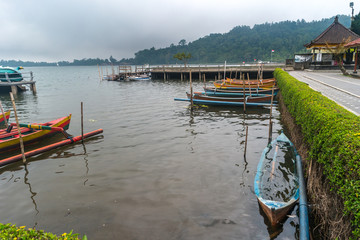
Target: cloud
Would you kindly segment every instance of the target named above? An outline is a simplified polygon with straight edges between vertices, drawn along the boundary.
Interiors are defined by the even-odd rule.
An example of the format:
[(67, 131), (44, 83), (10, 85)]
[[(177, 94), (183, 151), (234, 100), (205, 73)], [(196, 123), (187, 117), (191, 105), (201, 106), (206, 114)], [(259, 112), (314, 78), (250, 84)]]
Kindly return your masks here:
[(255, 0), (251, 1), (227, 0), (184, 0), (180, 1), (148, 0), (127, 1), (123, 0), (66, 0), (58, 1), (38, 0), (26, 1), (14, 0), (10, 1), (0, 0), (0, 21), (2, 28), (2, 38), (0, 38), (0, 59), (16, 59), (36, 61), (55, 61), (88, 58), (107, 58), (111, 55), (117, 59), (133, 57), (135, 52), (147, 48), (153, 47), (157, 48), (166, 47), (172, 43), (176, 44), (182, 39), (186, 39), (188, 43), (211, 33), (224, 33), (239, 25), (252, 25), (268, 22), (303, 19), (307, 21), (318, 20), (340, 14), (350, 14), (351, 10), (348, 4), (336, 0), (302, 1), (285, 1), (281, 0), (267, 1)]

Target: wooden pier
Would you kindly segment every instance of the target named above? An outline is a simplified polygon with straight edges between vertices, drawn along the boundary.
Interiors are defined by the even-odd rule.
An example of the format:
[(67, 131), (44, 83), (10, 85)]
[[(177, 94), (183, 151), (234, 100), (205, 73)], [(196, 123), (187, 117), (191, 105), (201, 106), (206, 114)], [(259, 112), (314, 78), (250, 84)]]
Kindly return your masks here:
[(10, 79), (7, 74), (8, 73), (5, 73), (6, 79), (6, 81), (0, 81), (0, 90), (4, 91), (13, 92), (11, 93), (16, 94), (20, 91), (25, 91), (27, 90), (25, 86), (28, 85), (30, 89), (33, 93), (36, 93), (36, 88), (35, 83), (36, 83), (33, 79), (33, 72), (22, 72), (21, 74), (24, 80), (16, 82), (12, 81), (10, 81)]
[(269, 78), (273, 77), (273, 71), (277, 68), (284, 68), (286, 65), (278, 64), (246, 64), (242, 65), (231, 65), (227, 66), (223, 65), (202, 65), (196, 66), (192, 65), (190, 66), (168, 65), (158, 66), (156, 67), (152, 66), (150, 71), (153, 79), (162, 79), (167, 80), (176, 79), (185, 80), (190, 78), (190, 71), (192, 79), (207, 80), (215, 80), (222, 79), (225, 77), (238, 79), (243, 78), (242, 75), (244, 74), (247, 75), (248, 73), (251, 79), (256, 79), (262, 71), (262, 78)]
[(102, 80), (117, 81), (127, 79), (130, 75), (151, 74), (152, 79), (161, 80), (185, 80), (190, 78), (190, 72), (193, 79), (205, 80), (215, 80), (222, 79), (225, 77), (239, 79), (248, 74), (251, 79), (257, 79), (261, 72), (263, 78), (272, 78), (274, 70), (277, 68), (285, 68), (285, 64), (251, 64), (229, 65), (228, 66), (224, 65), (197, 65), (199, 66), (192, 65), (188, 66), (180, 65), (167, 65), (151, 66), (147, 65), (141, 66), (127, 66), (123, 65), (117, 66), (110, 66), (112, 70), (111, 74), (103, 75), (103, 71), (101, 67)]
[[(110, 65), (112, 66), (106, 66), (99, 67), (99, 73), (101, 77), (101, 80), (116, 81), (120, 81), (125, 80), (129, 77), (131, 76), (144, 74), (148, 74), (152, 71), (151, 70), (148, 66), (132, 66), (122, 65), (116, 66)], [(108, 74), (108, 70), (106, 68), (111, 67), (111, 74)], [(105, 75), (103, 72), (104, 71), (106, 71)], [(104, 67), (104, 69), (103, 71), (103, 67)]]

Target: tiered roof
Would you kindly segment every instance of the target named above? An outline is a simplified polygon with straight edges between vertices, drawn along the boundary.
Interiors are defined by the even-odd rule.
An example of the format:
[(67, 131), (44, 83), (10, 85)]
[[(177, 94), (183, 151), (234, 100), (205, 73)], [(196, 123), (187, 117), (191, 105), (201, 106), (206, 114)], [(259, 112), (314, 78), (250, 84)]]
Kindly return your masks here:
[(309, 49), (317, 47), (324, 47), (328, 44), (329, 45), (337, 45), (345, 42), (346, 41), (352, 41), (356, 39), (360, 38), (360, 36), (353, 32), (349, 29), (339, 23), (338, 18), (336, 15), (334, 22), (324, 31), (316, 38), (309, 43), (304, 46)]

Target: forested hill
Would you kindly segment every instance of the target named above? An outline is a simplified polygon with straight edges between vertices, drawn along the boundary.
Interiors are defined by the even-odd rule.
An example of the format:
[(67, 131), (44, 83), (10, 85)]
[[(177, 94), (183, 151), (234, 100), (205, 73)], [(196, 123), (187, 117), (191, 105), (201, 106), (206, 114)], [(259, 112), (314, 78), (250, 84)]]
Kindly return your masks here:
[[(267, 23), (256, 25), (252, 28), (248, 26), (237, 26), (227, 33), (221, 34), (211, 34), (189, 43), (184, 39), (180, 40), (177, 45), (173, 44), (169, 47), (157, 49), (154, 48), (146, 49), (136, 52), (134, 58), (117, 60), (111, 56), (109, 59), (93, 59), (85, 58), (81, 60), (74, 59), (73, 62), (63, 61), (55, 63), (37, 62), (24, 62), (20, 60), (0, 60), (0, 65), (7, 66), (54, 66), (58, 65), (63, 66), (81, 66), (119, 64), (133, 65), (150, 64), (167, 64), (180, 63), (173, 56), (178, 53), (190, 53), (192, 56), (188, 63), (198, 64), (225, 63), (223, 62), (232, 63), (253, 62), (254, 59), (264, 61), (270, 61), (271, 55), (273, 61), (283, 62), (289, 58), (293, 58), (295, 53), (302, 53), (306, 52), (304, 45), (312, 40), (333, 23), (335, 17), (331, 17), (320, 21), (305, 22), (304, 20), (292, 21), (286, 21), (275, 23)], [(339, 22), (349, 28), (351, 23), (350, 16), (340, 15)], [(273, 49), (274, 53), (270, 54)]]
[[(248, 26), (238, 26), (233, 28), (230, 32), (222, 34), (211, 34), (194, 41), (187, 44), (185, 40), (181, 40), (177, 46), (173, 44), (169, 47), (158, 49), (152, 48), (139, 51), (135, 54), (135, 58), (129, 59), (123, 59), (119, 62), (130, 64), (163, 64), (176, 63), (177, 60), (173, 58), (174, 54), (181, 52), (190, 53), (192, 57), (189, 62), (194, 64), (201, 63), (222, 63), (225, 61), (232, 63), (249, 62), (255, 59), (265, 61), (270, 61), (272, 49), (273, 50), (272, 57), (272, 61), (283, 61), (288, 58), (293, 58), (294, 53), (302, 53), (306, 52), (304, 44), (308, 43), (315, 38), (329, 26), (334, 21), (333, 17), (319, 21), (305, 22), (304, 20), (292, 21), (286, 21), (275, 23), (267, 23), (256, 25), (252, 28)], [(340, 15), (338, 21), (348, 28), (351, 22), (350, 16)]]

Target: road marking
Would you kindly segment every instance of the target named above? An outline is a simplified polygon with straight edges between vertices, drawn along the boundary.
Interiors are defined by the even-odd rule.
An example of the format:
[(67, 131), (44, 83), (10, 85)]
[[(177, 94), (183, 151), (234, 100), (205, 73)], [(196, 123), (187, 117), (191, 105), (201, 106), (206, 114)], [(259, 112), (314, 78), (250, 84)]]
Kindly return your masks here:
[(319, 74), (317, 74), (317, 75), (327, 78), (333, 79), (339, 81), (347, 82), (352, 84), (360, 86), (360, 83), (354, 83), (354, 82), (343, 79), (333, 77), (325, 75)]
[[(330, 85), (318, 80), (312, 78), (304, 75), (295, 73), (296, 74), (292, 75), (292, 76), (296, 78), (294, 75), (297, 75), (301, 77), (306, 78), (315, 82), (317, 82), (324, 85), (334, 89), (348, 94), (355, 97), (360, 98), (360, 96), (347, 91)], [(338, 100), (334, 99), (333, 97), (329, 95), (325, 93), (321, 93), (325, 96), (331, 100), (344, 108), (350, 112), (351, 112), (358, 116), (360, 115), (360, 113), (353, 110), (348, 107), (344, 106), (343, 104), (339, 103), (339, 101), (343, 101), (342, 99)], [(308, 86), (316, 91), (321, 91), (316, 89), (312, 87), (308, 84), (307, 84)]]
[(312, 78), (308, 76), (303, 75), (303, 77), (304, 77), (311, 80), (315, 81), (329, 87), (333, 88), (337, 90), (348, 94), (355, 97), (360, 98), (360, 96), (352, 93), (350, 92), (339, 88), (323, 82), (319, 80)]

